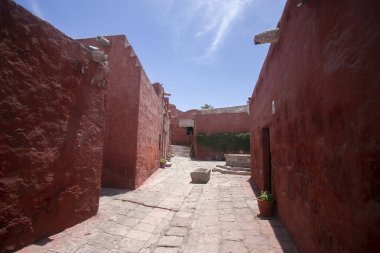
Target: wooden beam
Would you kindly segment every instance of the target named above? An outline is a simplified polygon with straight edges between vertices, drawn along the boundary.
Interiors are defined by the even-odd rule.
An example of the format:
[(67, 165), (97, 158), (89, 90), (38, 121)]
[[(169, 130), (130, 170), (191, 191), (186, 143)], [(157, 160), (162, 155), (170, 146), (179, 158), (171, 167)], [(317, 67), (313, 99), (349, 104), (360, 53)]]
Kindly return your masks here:
[(97, 38), (96, 38), (102, 45), (103, 46), (110, 46), (111, 44), (111, 42), (109, 40), (102, 36), (97, 36)]
[(255, 34), (254, 41), (255, 45), (259, 44), (272, 43), (277, 42), (279, 39), (280, 32), (279, 28), (275, 28), (275, 29), (268, 30), (256, 35)]

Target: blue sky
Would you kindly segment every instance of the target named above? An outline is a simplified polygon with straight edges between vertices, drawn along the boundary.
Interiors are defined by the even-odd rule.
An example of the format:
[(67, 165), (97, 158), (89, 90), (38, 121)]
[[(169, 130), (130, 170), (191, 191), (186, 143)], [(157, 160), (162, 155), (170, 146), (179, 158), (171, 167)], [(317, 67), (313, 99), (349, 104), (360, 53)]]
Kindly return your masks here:
[(251, 95), (267, 52), (269, 45), (253, 45), (253, 35), (268, 29), (274, 28), (279, 20), (286, 0), (106, 0), (15, 0), (36, 15), (47, 21), (72, 38), (94, 37), (98, 35), (108, 35), (125, 34), (128, 38), (136, 52), (151, 82), (159, 82), (163, 84), (166, 91), (172, 94), (170, 101), (177, 105), (177, 109), (184, 110), (197, 108), (206, 103), (218, 107), (232, 106), (245, 104), (247, 100)]

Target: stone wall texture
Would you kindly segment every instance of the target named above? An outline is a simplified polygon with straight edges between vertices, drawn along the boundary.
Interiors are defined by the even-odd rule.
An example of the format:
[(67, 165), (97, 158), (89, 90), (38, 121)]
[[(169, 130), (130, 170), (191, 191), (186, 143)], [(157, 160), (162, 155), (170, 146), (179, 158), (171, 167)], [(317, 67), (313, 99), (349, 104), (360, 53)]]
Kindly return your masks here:
[(115, 36), (104, 36), (111, 42), (111, 46), (103, 46), (96, 38), (82, 39), (78, 40), (81, 44), (95, 46), (101, 49), (108, 55), (109, 69), (108, 87), (106, 101), (106, 116), (104, 148), (102, 182), (102, 186), (107, 187), (134, 189), (141, 185), (159, 166), (159, 160), (161, 156), (164, 106), (163, 92), (163, 88), (155, 89), (151, 84), (143, 68), (132, 47), (124, 35), (117, 35)]
[(170, 154), (172, 154), (171, 147), (171, 139), (170, 135), (171, 133), (170, 126), (171, 128), (170, 115), (170, 104), (169, 99), (170, 98), (166, 97), (164, 99), (164, 104), (163, 125), (165, 134), (164, 139), (165, 137), (165, 143), (164, 141), (165, 147), (165, 149), (163, 153), (165, 156), (165, 158), (167, 158), (170, 152)]
[[(213, 152), (208, 151), (196, 144), (195, 136), (200, 133), (205, 134), (228, 133), (232, 133), (249, 132), (249, 118), (247, 112), (217, 112), (223, 109), (213, 109), (217, 113), (197, 113), (195, 116), (194, 146), (195, 158), (203, 160), (206, 159), (224, 159), (223, 154), (217, 154)], [(218, 158), (215, 158), (215, 154)]]
[(141, 185), (152, 173), (158, 169), (160, 159), (163, 155), (164, 136), (163, 132), (164, 102), (163, 95), (164, 91), (160, 83), (158, 91), (154, 89), (144, 71), (143, 70), (140, 86), (139, 111), (137, 137), (137, 154), (135, 188)]
[[(296, 7), (300, 1), (288, 0), (279, 24), (280, 30), (280, 38), (278, 42), (271, 45), (250, 102), (250, 120), (252, 177), (261, 189), (271, 188), (276, 201), (278, 215), (294, 239), (301, 252), (380, 252), (379, 236), (380, 218), (380, 69), (380, 35), (379, 31), (380, 17), (380, 3), (374, 0), (366, 1), (307, 1), (300, 7)], [(268, 147), (262, 128), (269, 128), (271, 169), (267, 169)], [(271, 112), (273, 100), (275, 111)]]
[(77, 42), (71, 39), (47, 23), (35, 17), (23, 8), (8, 0), (1, 0), (0, 5), (0, 178), (0, 252), (13, 251), (26, 245), (60, 231), (96, 214), (98, 208), (101, 174), (104, 113), (104, 89), (107, 72), (105, 65), (93, 62), (90, 53)]

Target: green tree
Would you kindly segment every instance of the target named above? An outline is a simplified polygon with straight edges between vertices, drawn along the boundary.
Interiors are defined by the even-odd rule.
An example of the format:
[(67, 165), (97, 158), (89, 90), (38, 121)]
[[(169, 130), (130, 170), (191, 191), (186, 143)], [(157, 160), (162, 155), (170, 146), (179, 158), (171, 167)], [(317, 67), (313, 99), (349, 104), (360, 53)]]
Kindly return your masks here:
[(214, 107), (212, 105), (208, 104), (205, 104), (199, 108), (203, 109), (201, 110), (209, 109), (213, 109)]

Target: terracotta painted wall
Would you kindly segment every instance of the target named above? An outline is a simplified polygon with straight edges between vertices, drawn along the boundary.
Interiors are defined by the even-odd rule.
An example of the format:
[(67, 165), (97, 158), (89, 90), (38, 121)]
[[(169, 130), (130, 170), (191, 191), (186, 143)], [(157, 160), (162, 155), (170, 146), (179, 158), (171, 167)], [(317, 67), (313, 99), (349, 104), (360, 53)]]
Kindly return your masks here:
[(167, 158), (170, 152), (171, 155), (171, 139), (170, 135), (172, 131), (171, 132), (170, 126), (171, 128), (170, 121), (170, 112), (169, 103), (169, 99), (170, 98), (166, 97), (164, 99), (164, 122), (163, 120), (165, 135), (165, 146), (166, 144), (165, 153), (165, 158)]
[(197, 133), (214, 133), (237, 132), (249, 132), (249, 120), (248, 113), (241, 112), (243, 113), (220, 113), (204, 114), (198, 113), (195, 117), (195, 128)]
[(157, 94), (145, 73), (146, 72), (142, 72), (142, 77), (140, 87), (139, 110), (137, 136), (137, 151), (136, 174), (135, 188), (141, 185), (152, 173), (158, 169), (159, 165), (159, 161), (162, 155), (163, 112), (164, 108), (163, 89), (158, 83), (159, 89)]
[(199, 110), (195, 109), (189, 110), (185, 112), (179, 111), (181, 110), (176, 109), (175, 105), (171, 105), (172, 107), (171, 111), (175, 112), (170, 115), (174, 117), (170, 118), (171, 125), (172, 135), (171, 143), (174, 145), (180, 145), (189, 146), (192, 144), (193, 140), (193, 136), (187, 134), (187, 128), (181, 127), (179, 127), (179, 121), (182, 119), (194, 119), (195, 115)]
[(47, 23), (35, 17), (23, 8), (8, 0), (1, 0), (0, 6), (0, 165), (0, 252), (10, 252), (43, 238), (61, 231), (96, 214), (98, 209), (101, 176), (103, 127), (104, 121), (104, 88), (107, 72), (101, 65), (92, 61), (90, 53), (77, 42), (66, 36)]
[[(213, 134), (217, 133), (240, 132), (249, 132), (249, 120), (248, 113), (241, 112), (239, 113), (221, 113), (203, 114), (199, 113), (195, 115), (195, 120), (194, 143), (197, 143), (195, 138), (197, 134), (202, 133)], [(216, 153), (205, 150), (199, 145), (195, 144), (194, 147), (195, 158), (203, 160), (215, 159), (215, 155)]]
[[(266, 173), (263, 169), (263, 158), (261, 134), (262, 128), (268, 127), (270, 132), (270, 146), (272, 165), (272, 190), (276, 200), (278, 215), (294, 239), (301, 252), (380, 252), (379, 236), (380, 218), (380, 83), (380, 35), (379, 31), (380, 17), (380, 3), (376, 1), (311, 1), (300, 7), (296, 6), (300, 1), (288, 0), (280, 22), (280, 40), (271, 46), (255, 88), (250, 105), (250, 117), (252, 176), (259, 187), (263, 190)], [(272, 101), (275, 101), (275, 113), (272, 115)]]
[(103, 46), (94, 38), (77, 40), (82, 44), (95, 46), (103, 50), (108, 56), (110, 72), (108, 83), (106, 102), (106, 115), (103, 162), (102, 186), (106, 187), (125, 188), (134, 188), (135, 182), (134, 182), (137, 152), (138, 103), (139, 102), (141, 71), (142, 69), (132, 48), (124, 35), (105, 37), (112, 43), (111, 46)]
[(174, 140), (174, 127), (176, 124), (177, 119), (178, 115), (178, 110), (177, 110), (175, 105), (173, 104), (169, 104), (168, 107), (170, 112), (169, 113), (169, 121), (170, 127), (169, 138), (170, 144), (171, 144), (175, 145)]
[(158, 106), (161, 113), (160, 123), (161, 123), (159, 126), (161, 130), (160, 129), (159, 136), (159, 151), (160, 159), (162, 158), (166, 158), (166, 157), (170, 151), (169, 135), (170, 131), (169, 110), (168, 105), (169, 101), (169, 97), (164, 97), (164, 93), (165, 93), (163, 86), (159, 83), (158, 82), (153, 84), (153, 87), (158, 97), (159, 97), (160, 103)]
[(134, 189), (141, 185), (159, 166), (159, 159), (161, 155), (159, 135), (162, 135), (163, 125), (163, 89), (155, 91), (133, 49), (124, 34), (114, 36), (104, 36), (111, 42), (111, 46), (104, 46), (95, 38), (83, 39), (77, 40), (83, 44), (95, 46), (101, 49), (108, 55), (108, 59), (110, 72), (108, 81), (108, 85), (106, 101), (106, 115), (102, 181), (102, 186), (108, 187)]

